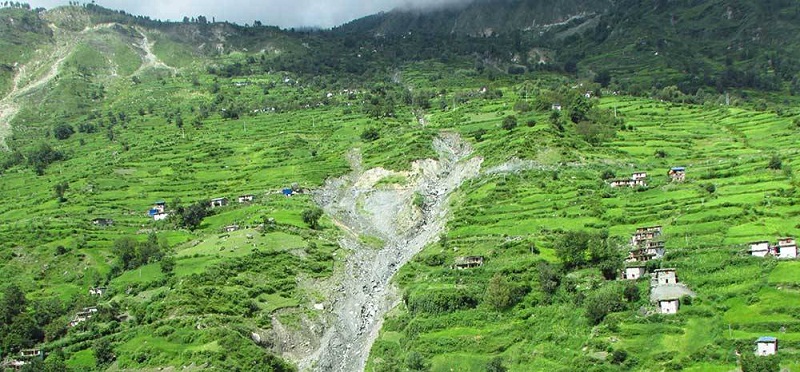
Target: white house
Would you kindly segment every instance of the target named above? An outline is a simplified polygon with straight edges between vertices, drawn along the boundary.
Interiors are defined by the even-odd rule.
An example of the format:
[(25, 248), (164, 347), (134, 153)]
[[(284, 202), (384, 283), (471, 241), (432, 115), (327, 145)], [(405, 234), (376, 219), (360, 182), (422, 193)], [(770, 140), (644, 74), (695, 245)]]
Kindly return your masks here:
[(629, 280), (636, 280), (642, 277), (646, 272), (645, 266), (636, 266), (634, 267), (626, 267), (622, 274), (622, 279)]
[(770, 250), (770, 246), (768, 241), (761, 241), (757, 242), (750, 243), (750, 248), (749, 252), (750, 252), (752, 256), (761, 257), (765, 257), (769, 254)]
[(243, 195), (238, 197), (238, 202), (241, 203), (252, 202), (254, 199), (254, 195), (250, 194), (246, 194), (248, 195)]
[(210, 206), (211, 208), (220, 207), (224, 206), (228, 204), (228, 202), (227, 198), (221, 197), (223, 198), (215, 198), (210, 201)]
[(776, 248), (774, 253), (778, 259), (792, 259), (797, 258), (797, 246), (795, 240), (792, 238), (782, 238), (778, 240), (778, 244)]
[(755, 355), (760, 356), (765, 356), (772, 355), (776, 354), (778, 346), (777, 343), (777, 338), (773, 337), (766, 336), (762, 336), (756, 340), (756, 346)]
[(664, 300), (660, 300), (658, 301), (660, 313), (663, 314), (673, 314), (677, 313), (678, 309), (679, 309), (680, 303), (679, 299), (666, 299)]
[(632, 178), (634, 180), (644, 179), (647, 177), (647, 173), (645, 172), (636, 172), (632, 173)]
[(107, 288), (105, 287), (91, 287), (89, 290), (89, 294), (93, 296), (103, 296), (107, 290)]
[(227, 232), (233, 232), (239, 230), (239, 225), (233, 224), (235, 225), (230, 225), (223, 228), (224, 231)]
[(653, 285), (663, 285), (674, 284), (678, 283), (678, 279), (676, 273), (676, 269), (672, 268), (668, 268), (664, 269), (660, 269), (654, 270), (652, 282)]
[(153, 215), (153, 219), (156, 221), (165, 220), (170, 215), (167, 213), (158, 213)]

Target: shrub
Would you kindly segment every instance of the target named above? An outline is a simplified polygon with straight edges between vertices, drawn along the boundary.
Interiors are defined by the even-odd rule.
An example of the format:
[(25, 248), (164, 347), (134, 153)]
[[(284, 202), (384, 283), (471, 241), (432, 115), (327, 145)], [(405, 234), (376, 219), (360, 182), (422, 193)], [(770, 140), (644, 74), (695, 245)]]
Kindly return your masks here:
[(527, 112), (531, 110), (530, 104), (528, 102), (524, 101), (518, 101), (514, 104), (513, 108), (514, 110), (522, 113)]
[(508, 131), (510, 131), (514, 129), (517, 125), (517, 120), (515, 116), (506, 116), (503, 120), (502, 124), (502, 128)]
[(782, 162), (779, 156), (776, 154), (777, 155), (773, 155), (769, 162), (767, 167), (770, 169), (776, 170), (780, 170), (782, 167)]
[(662, 149), (659, 149), (655, 151), (654, 156), (658, 158), (666, 158), (667, 156), (667, 155), (666, 151)]
[(371, 142), (379, 139), (380, 137), (380, 133), (378, 129), (373, 127), (372, 128), (368, 128), (363, 131), (360, 136), (362, 140), (366, 141), (367, 142)]
[(65, 140), (72, 136), (75, 132), (73, 127), (68, 124), (59, 124), (54, 127), (53, 132), (55, 138), (61, 140)]

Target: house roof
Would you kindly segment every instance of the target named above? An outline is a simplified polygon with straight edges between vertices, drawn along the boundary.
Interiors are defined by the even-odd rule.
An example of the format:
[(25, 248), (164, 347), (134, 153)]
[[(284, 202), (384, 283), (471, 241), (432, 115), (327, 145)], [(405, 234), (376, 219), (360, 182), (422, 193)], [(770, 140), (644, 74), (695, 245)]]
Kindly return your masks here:
[(166, 202), (162, 200), (161, 200), (154, 202), (155, 205), (159, 205), (166, 204)]
[(766, 336), (762, 336), (762, 337), (757, 338), (756, 343), (768, 342), (767, 343), (777, 342), (777, 338), (776, 337)]
[(685, 171), (685, 167), (672, 167), (671, 170), (674, 171)]
[(676, 269), (674, 268), (665, 268), (661, 269), (657, 269), (653, 271), (655, 272), (667, 272), (676, 271)]
[(218, 197), (220, 198), (216, 198), (212, 199), (212, 201), (216, 201), (225, 200), (228, 198), (222, 197)]

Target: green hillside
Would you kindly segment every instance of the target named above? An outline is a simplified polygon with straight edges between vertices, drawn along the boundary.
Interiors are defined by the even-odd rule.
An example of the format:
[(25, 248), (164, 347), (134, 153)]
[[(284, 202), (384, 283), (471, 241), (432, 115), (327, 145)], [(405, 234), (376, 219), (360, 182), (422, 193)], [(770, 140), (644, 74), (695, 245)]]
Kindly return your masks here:
[[(545, 14), (551, 22), (593, 5), (591, 21), (580, 18), (544, 30), (476, 37), (468, 32), (394, 34), (381, 20), (396, 13), (377, 15), (331, 31), (291, 32), (261, 25), (249, 27), (194, 18), (174, 24), (90, 5), (31, 10), (20, 7), (0, 9), (0, 84), (0, 136), (7, 148), (0, 155), (0, 275), (10, 279), (0, 288), (0, 357), (26, 361), (25, 370), (347, 370), (388, 371), (691, 370), (800, 370), (799, 268), (796, 260), (750, 257), (747, 243), (800, 235), (795, 177), (800, 111), (794, 92), (796, 46), (775, 47), (779, 36), (795, 29), (794, 2), (731, 2), (736, 25), (716, 20), (722, 3), (607, 4), (566, 1)], [(662, 225), (666, 256), (646, 263), (647, 271), (671, 267), (697, 297), (684, 297), (677, 315), (657, 314), (648, 277), (635, 281), (616, 280), (636, 227)], [(488, 3), (480, 1), (469, 7), (413, 15), (420, 28), (439, 17), (473, 20)], [(734, 56), (721, 51), (773, 17), (780, 21), (762, 30), (760, 42)], [(780, 347), (776, 357), (752, 357), (753, 342), (760, 336), (777, 336)], [(499, 19), (541, 10), (541, 2), (508, 1)], [(610, 181), (647, 171), (647, 187), (610, 188)], [(454, 265), (467, 256), (483, 257), (480, 267), (455, 270)], [(673, 167), (686, 167), (686, 181), (673, 183), (666, 173)], [(21, 350), (43, 349), (43, 360), (21, 358)], [(667, 28), (662, 18), (675, 17), (694, 26)], [(156, 221), (150, 210), (165, 203), (168, 218)], [(382, 24), (386, 35), (362, 37)], [(211, 207), (216, 198), (226, 198), (226, 205)], [(597, 39), (603, 23), (610, 31)]]

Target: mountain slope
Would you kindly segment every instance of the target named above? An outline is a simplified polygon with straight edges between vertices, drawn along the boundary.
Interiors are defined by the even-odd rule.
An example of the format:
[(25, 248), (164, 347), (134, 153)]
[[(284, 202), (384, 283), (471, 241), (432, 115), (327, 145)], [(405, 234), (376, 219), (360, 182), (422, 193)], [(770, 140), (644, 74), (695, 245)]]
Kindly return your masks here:
[[(465, 8), (413, 14), (386, 13), (331, 31), (285, 32), (273, 27), (246, 27), (197, 19), (175, 24), (87, 5), (24, 13), (36, 27), (7, 31), (40, 40), (15, 49), (9, 60), (19, 60), (0, 110), (14, 113), (6, 150), (0, 156), (0, 275), (9, 279), (0, 302), (1, 356), (16, 359), (23, 348), (42, 348), (53, 370), (209, 369), (290, 371), (298, 369), (392, 371), (417, 370), (728, 370), (758, 362), (798, 370), (797, 261), (750, 257), (747, 242), (799, 235), (795, 140), (800, 125), (798, 100), (790, 92), (793, 47), (774, 48), (778, 33), (794, 30), (792, 2), (561, 2), (549, 7), (538, 1), (477, 2)], [(667, 256), (645, 263), (647, 271), (672, 266), (697, 298), (683, 298), (677, 315), (657, 315), (649, 280), (615, 281), (636, 227), (662, 224)], [(764, 335), (781, 339), (778, 357), (752, 360), (752, 340)], [(648, 187), (611, 189), (609, 181), (646, 170)], [(671, 182), (665, 171), (676, 166), (687, 167), (686, 182)], [(770, 19), (776, 25), (754, 41), (752, 30)], [(34, 370), (46, 370), (37, 360), (28, 360)], [(742, 43), (743, 49), (726, 49), (730, 42)], [(474, 36), (492, 27), (492, 37)], [(534, 18), (541, 28), (525, 30)]]

